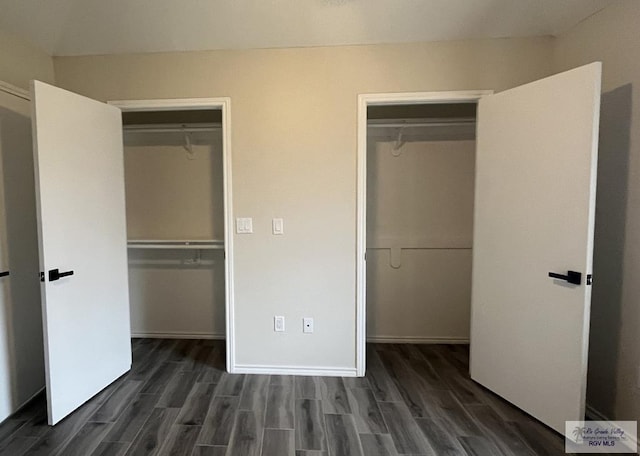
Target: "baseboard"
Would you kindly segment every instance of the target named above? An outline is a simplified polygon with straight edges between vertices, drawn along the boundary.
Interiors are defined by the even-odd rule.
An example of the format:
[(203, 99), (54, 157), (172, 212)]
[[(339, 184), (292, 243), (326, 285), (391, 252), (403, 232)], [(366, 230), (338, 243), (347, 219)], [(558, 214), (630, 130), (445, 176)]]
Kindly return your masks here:
[(132, 338), (153, 338), (176, 339), (200, 339), (225, 340), (225, 334), (217, 333), (196, 333), (174, 332), (132, 332), (131, 335)]
[(47, 386), (44, 386), (37, 391), (21, 405), (17, 408), (16, 412), (20, 411), (28, 405), (40, 395), (45, 393), (46, 387)]
[(593, 407), (588, 404), (587, 403), (586, 408), (585, 415), (588, 420), (603, 421), (610, 421), (610, 419), (605, 415)]
[(432, 337), (410, 336), (367, 336), (367, 342), (378, 343), (393, 343), (422, 344), (469, 344), (469, 338), (449, 337)]
[[(587, 404), (585, 408), (585, 417), (587, 420), (598, 421), (603, 421), (607, 422), (612, 420), (604, 414), (588, 404)], [(638, 439), (638, 435), (629, 435), (631, 439), (631, 443), (630, 447), (632, 448), (636, 447), (640, 444), (640, 440)]]
[(2, 420), (0, 420), (0, 426), (5, 421), (9, 419), (26, 407), (40, 395), (44, 393), (46, 387), (43, 386), (30, 397), (19, 406), (8, 416)]
[(300, 367), (296, 366), (281, 366), (259, 365), (247, 365), (237, 364), (231, 368), (231, 373), (238, 374), (252, 374), (275, 375), (320, 376), (345, 377), (356, 377), (357, 373), (356, 368), (331, 368), (304, 366)]

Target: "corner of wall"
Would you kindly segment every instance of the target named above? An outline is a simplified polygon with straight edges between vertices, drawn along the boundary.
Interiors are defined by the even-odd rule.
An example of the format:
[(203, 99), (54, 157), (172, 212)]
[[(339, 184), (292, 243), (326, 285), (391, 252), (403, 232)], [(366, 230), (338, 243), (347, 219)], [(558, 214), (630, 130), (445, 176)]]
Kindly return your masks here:
[(0, 80), (24, 89), (29, 89), (31, 79), (37, 79), (49, 83), (54, 83), (55, 81), (53, 58), (44, 51), (25, 40), (17, 36), (5, 31), (0, 31)]
[(587, 407), (593, 417), (604, 416), (619, 420), (632, 420), (640, 416), (640, 338), (637, 328), (640, 323), (640, 308), (637, 303), (640, 287), (637, 277), (640, 272), (640, 210), (636, 202), (640, 193), (640, 182), (635, 178), (640, 172), (640, 130), (637, 125), (640, 108), (640, 97), (637, 89), (640, 85), (640, 65), (635, 57), (640, 46), (640, 36), (637, 32), (637, 25), (640, 20), (640, 2), (629, 0), (615, 1), (556, 38), (553, 51), (554, 69), (560, 71), (597, 61), (603, 62), (602, 98), (600, 126), (596, 223), (594, 246), (594, 283), (591, 310), (591, 325), (587, 398)]

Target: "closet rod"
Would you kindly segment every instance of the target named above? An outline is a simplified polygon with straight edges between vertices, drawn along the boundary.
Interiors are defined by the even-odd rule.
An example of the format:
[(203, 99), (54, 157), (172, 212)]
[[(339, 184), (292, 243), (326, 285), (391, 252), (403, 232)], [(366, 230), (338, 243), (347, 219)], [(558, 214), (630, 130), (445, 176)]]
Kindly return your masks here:
[(222, 124), (177, 124), (155, 125), (127, 125), (123, 126), (123, 130), (128, 133), (179, 133), (202, 132), (208, 132), (217, 131), (222, 128)]

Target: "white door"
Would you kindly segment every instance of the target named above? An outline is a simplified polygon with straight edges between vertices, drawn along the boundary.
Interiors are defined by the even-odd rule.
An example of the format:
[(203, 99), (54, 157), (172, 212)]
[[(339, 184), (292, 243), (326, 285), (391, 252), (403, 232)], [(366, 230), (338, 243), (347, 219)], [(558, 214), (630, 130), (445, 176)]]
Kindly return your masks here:
[(34, 81), (32, 91), (35, 172), (41, 271), (43, 271), (42, 294), (46, 376), (49, 424), (55, 424), (131, 368), (131, 362), (122, 133), (121, 116), (119, 109), (40, 82)]
[[(481, 99), (479, 103), (476, 170), (471, 335), (471, 377), (557, 431), (564, 433), (565, 420), (584, 420), (589, 325), (596, 180), (601, 63), (595, 63)], [(551, 277), (549, 273), (567, 276), (570, 270), (581, 274), (579, 284)]]

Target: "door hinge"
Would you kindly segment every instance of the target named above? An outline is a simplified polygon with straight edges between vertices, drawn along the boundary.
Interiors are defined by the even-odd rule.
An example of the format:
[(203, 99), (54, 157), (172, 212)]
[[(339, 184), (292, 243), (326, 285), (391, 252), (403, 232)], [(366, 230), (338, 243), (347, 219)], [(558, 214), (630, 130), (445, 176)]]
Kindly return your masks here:
[(593, 278), (592, 274), (587, 274), (586, 279), (586, 285), (592, 285), (593, 279)]
[(44, 282), (45, 280), (44, 272), (41, 271), (39, 274), (39, 278), (41, 282)]

